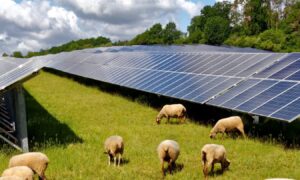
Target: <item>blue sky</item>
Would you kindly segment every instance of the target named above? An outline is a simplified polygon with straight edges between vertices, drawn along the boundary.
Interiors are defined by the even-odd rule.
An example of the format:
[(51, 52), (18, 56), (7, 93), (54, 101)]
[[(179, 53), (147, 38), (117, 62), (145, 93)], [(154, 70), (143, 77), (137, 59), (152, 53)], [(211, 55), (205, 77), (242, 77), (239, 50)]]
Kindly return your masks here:
[(181, 31), (186, 32), (187, 28), (193, 16), (200, 14), (200, 10), (206, 5), (213, 5), (216, 0), (0, 0), (1, 4), (0, 9), (0, 55), (4, 52), (10, 53), (17, 50), (26, 53), (29, 51), (37, 51), (78, 39), (102, 36), (109, 37), (112, 41), (123, 40), (130, 40), (136, 35), (144, 31), (156, 23), (160, 23), (164, 25), (171, 21), (175, 22)]

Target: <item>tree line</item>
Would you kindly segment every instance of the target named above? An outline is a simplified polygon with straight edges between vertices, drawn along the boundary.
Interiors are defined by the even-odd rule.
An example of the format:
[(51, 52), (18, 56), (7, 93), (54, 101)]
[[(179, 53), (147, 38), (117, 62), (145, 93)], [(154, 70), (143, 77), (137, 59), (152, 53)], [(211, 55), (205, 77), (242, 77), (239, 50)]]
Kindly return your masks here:
[[(51, 48), (47, 50), (41, 50), (38, 52), (28, 52), (26, 56), (23, 56), (21, 52), (16, 51), (10, 56), (18, 57), (30, 57), (39, 55), (52, 54), (58, 53), (64, 51), (69, 51), (102, 46), (121, 45), (142, 45), (165, 44), (194, 44), (227, 45), (243, 47), (249, 47), (279, 52), (293, 52), (300, 51), (300, 0), (235, 0), (233, 4), (227, 1), (215, 3), (213, 6), (206, 6), (200, 11), (199, 15), (192, 17), (187, 33), (183, 33), (178, 30), (174, 22), (170, 22), (163, 27), (160, 23), (155, 24), (144, 32), (135, 36), (132, 40), (126, 41), (119, 41), (112, 43), (110, 39), (105, 37), (92, 38), (88, 39), (81, 39), (77, 41), (72, 41), (63, 45)], [(5, 52), (2, 56), (9, 56)]]

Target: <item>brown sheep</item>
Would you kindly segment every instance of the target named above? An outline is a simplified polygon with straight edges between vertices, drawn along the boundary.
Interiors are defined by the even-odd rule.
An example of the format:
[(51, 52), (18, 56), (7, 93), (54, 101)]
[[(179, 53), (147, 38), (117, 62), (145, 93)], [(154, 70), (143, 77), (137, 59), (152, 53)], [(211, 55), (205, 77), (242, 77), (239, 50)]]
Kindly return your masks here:
[(116, 162), (117, 156), (118, 154), (118, 166), (120, 166), (120, 163), (124, 149), (124, 145), (123, 138), (120, 136), (109, 136), (111, 137), (107, 138), (104, 144), (105, 152), (106, 153), (108, 154), (109, 162), (108, 160), (108, 165), (110, 165), (110, 161), (111, 161), (113, 157), (114, 160), (114, 166), (116, 166)]
[(161, 142), (157, 148), (158, 155), (161, 163), (161, 169), (164, 177), (165, 173), (164, 168), (164, 163), (165, 161), (168, 162), (168, 168), (170, 173), (172, 173), (172, 169), (176, 166), (175, 162), (177, 159), (180, 153), (180, 149), (178, 144), (176, 141), (172, 140), (165, 140)]
[(244, 126), (242, 120), (239, 116), (233, 116), (231, 117), (225, 118), (218, 120), (218, 121), (212, 129), (210, 133), (210, 138), (214, 138), (215, 137), (217, 133), (222, 133), (222, 139), (223, 137), (225, 132), (231, 132), (235, 130), (236, 128), (239, 132), (240, 131), (244, 138), (246, 137), (244, 131)]
[(40, 180), (44, 180), (46, 179), (45, 172), (47, 168), (49, 163), (49, 159), (48, 158), (45, 154), (38, 152), (28, 152), (30, 153), (19, 154), (21, 155), (16, 155), (11, 158), (9, 162), (9, 167), (22, 166), (27, 166), (33, 170), (36, 174), (38, 174)]
[(203, 171), (205, 177), (207, 180), (208, 174), (208, 170), (211, 165), (211, 172), (213, 172), (215, 163), (221, 163), (222, 171), (222, 172), (227, 168), (229, 167), (230, 163), (230, 162), (226, 157), (226, 151), (223, 145), (211, 144), (208, 144), (204, 145), (201, 151), (202, 155), (202, 159)]
[(157, 116), (156, 120), (157, 124), (160, 124), (160, 122), (163, 117), (167, 118), (167, 122), (169, 122), (169, 119), (175, 117), (180, 119), (182, 123), (183, 121), (184, 123), (186, 116), (186, 108), (181, 104), (172, 104), (170, 105), (164, 105), (163, 107)]
[(33, 180), (34, 173), (29, 167), (25, 166), (14, 166), (16, 167), (12, 167), (5, 170), (2, 174), (3, 177), (12, 176), (17, 176), (22, 178), (26, 180)]

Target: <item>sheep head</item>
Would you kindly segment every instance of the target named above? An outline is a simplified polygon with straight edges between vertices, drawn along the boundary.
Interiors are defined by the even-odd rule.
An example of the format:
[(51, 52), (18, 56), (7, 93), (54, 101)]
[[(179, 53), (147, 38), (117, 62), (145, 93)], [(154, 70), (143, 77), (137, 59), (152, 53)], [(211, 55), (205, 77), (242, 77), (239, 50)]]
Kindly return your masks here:
[(161, 120), (158, 116), (156, 119), (156, 123), (159, 124), (160, 124), (160, 120)]

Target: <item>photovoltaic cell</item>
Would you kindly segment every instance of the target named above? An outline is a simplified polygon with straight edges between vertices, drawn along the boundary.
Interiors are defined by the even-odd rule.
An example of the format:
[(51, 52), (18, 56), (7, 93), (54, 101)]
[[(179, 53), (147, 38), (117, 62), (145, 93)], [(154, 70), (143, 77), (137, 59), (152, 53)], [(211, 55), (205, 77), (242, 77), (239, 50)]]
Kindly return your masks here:
[(296, 99), (300, 97), (300, 84), (297, 84), (297, 85), (291, 88), (285, 92), (272, 99), (261, 106), (258, 107), (252, 111), (253, 113), (262, 115), (266, 116), (270, 116), (271, 114), (292, 102)]
[(298, 71), (300, 68), (300, 58), (299, 56), (299, 60), (296, 61), (292, 63), (286, 67), (269, 77), (269, 78), (274, 79), (284, 79), (294, 73)]
[(255, 75), (254, 76), (254, 77), (261, 78), (265, 78), (270, 77), (270, 76), (284, 68), (290, 64), (298, 60), (299, 58), (299, 54), (290, 54), (288, 55), (277, 62), (276, 62), (272, 65), (266, 68)]
[(235, 109), (248, 112), (252, 111), (252, 110), (268, 101), (269, 100), (273, 98), (279, 94), (283, 92), (289, 88), (296, 84), (297, 83), (289, 82), (278, 82), (278, 83), (272, 86), (266, 90), (247, 101), (243, 103), (237, 107)]
[(298, 117), (299, 117), (300, 107), (300, 99), (298, 96), (298, 99), (297, 99), (288, 105), (284, 107), (278, 111), (273, 114), (271, 114), (271, 117), (279, 119), (291, 121)]
[(259, 83), (252, 87), (251, 87), (240, 94), (239, 94), (228, 101), (220, 105), (223, 107), (229, 108), (233, 109), (242, 103), (245, 102), (253, 97), (267, 89), (271, 86), (278, 82), (274, 80), (264, 80)]
[(208, 102), (208, 104), (212, 105), (216, 105), (216, 106), (220, 105), (236, 96), (242, 92), (256, 84), (262, 80), (256, 79), (248, 79), (250, 80), (243, 81), (239, 84), (235, 86), (230, 89), (229, 89), (221, 95), (216, 97)]

